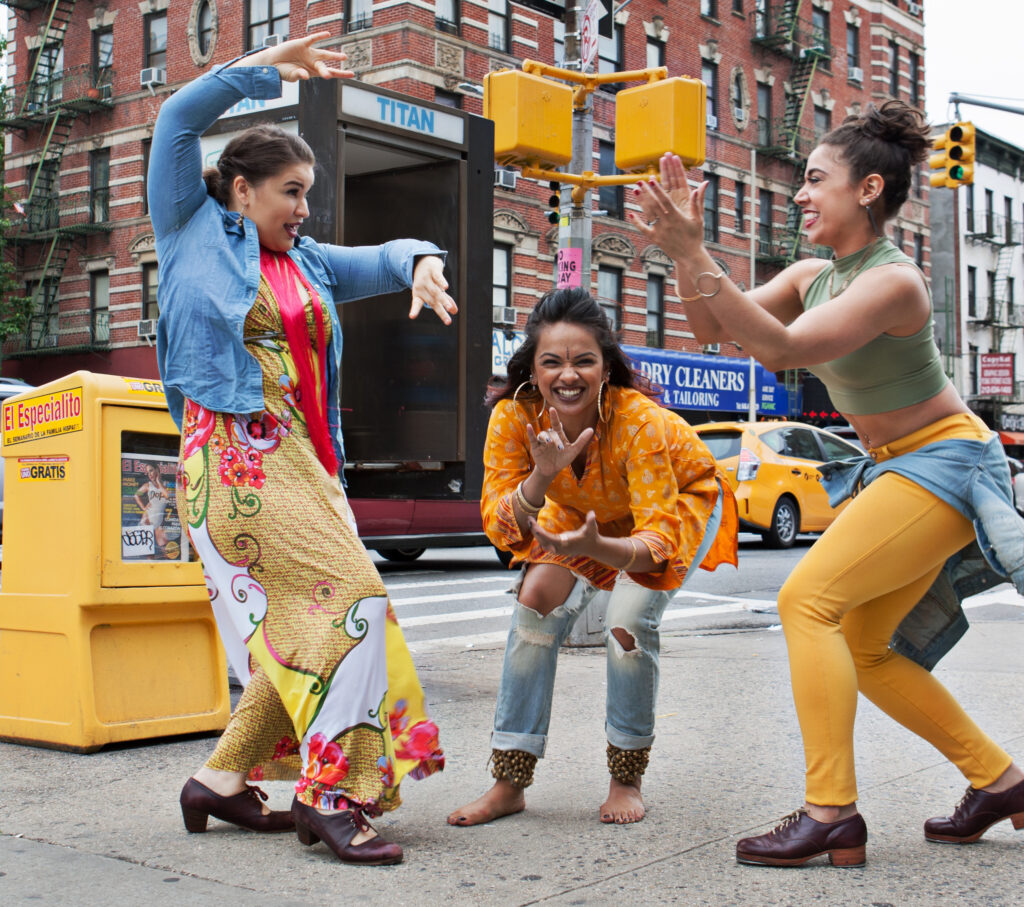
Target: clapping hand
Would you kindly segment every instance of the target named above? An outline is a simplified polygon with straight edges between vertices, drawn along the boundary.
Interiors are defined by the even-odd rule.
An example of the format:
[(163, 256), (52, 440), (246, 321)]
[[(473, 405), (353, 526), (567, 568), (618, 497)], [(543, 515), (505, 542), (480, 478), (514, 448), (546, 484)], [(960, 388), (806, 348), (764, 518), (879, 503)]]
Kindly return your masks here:
[(593, 428), (585, 428), (574, 442), (569, 442), (556, 410), (551, 407), (549, 414), (551, 428), (537, 433), (531, 424), (527, 424), (527, 431), (532, 457), (536, 470), (545, 478), (550, 481), (566, 466), (572, 463), (585, 449), (594, 435)]
[(444, 263), (441, 258), (435, 255), (424, 255), (417, 260), (413, 273), (412, 302), (409, 314), (410, 319), (417, 317), (424, 307), (432, 309), (446, 326), (452, 322), (451, 314), (458, 313), (457, 305), (447, 291), (448, 283), (443, 274)]
[(652, 180), (641, 182), (634, 191), (635, 199), (641, 207), (642, 215), (630, 214), (631, 219), (641, 232), (675, 260), (682, 258), (686, 252), (702, 244), (704, 235), (703, 214), (704, 196), (708, 185), (707, 180), (691, 191), (682, 162), (677, 155), (667, 153), (660, 159), (660, 182)]
[(584, 524), (580, 529), (558, 533), (549, 533), (540, 526), (534, 518), (530, 518), (529, 523), (534, 538), (543, 550), (549, 553), (565, 556), (585, 556), (594, 557), (600, 537), (596, 517), (593, 511), (588, 511)]
[[(291, 82), (307, 80), (314, 77), (329, 78), (350, 78), (355, 75), (352, 71), (340, 69), (337, 65), (347, 60), (347, 55), (342, 52), (313, 47), (313, 44), (331, 37), (331, 31), (319, 31), (300, 38), (293, 39), (265, 49), (259, 53), (259, 60), (275, 66), (278, 70), (282, 80)], [(247, 60), (240, 61), (248, 65), (255, 65), (258, 61), (254, 55)]]

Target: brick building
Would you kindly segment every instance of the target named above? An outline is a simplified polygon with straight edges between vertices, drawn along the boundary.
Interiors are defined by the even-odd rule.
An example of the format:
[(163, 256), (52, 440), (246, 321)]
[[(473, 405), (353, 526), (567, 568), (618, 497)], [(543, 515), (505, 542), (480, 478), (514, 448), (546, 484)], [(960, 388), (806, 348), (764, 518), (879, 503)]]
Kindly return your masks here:
[[(518, 67), (524, 58), (560, 63), (564, 52), (563, 2), (543, 0), (76, 0), (10, 0), (8, 99), (2, 122), (7, 136), (6, 185), (27, 210), (16, 237), (17, 264), (36, 305), (29, 331), (4, 347), (4, 371), (37, 383), (78, 368), (144, 376), (156, 375), (152, 339), (158, 307), (155, 256), (144, 196), (147, 147), (160, 101), (177, 86), (273, 35), (301, 35), (309, 29), (330, 29), (361, 81), (479, 114), (478, 87), (489, 70)], [(612, 38), (601, 38), (599, 68), (607, 72), (666, 64), (670, 75), (700, 76), (708, 85), (707, 232), (709, 249), (724, 270), (744, 287), (761, 283), (798, 255), (814, 253), (801, 245), (799, 212), (789, 204), (814, 138), (865, 104), (895, 96), (921, 106), (924, 94), (922, 5), (895, 0), (634, 0), (614, 13)], [(742, 355), (733, 345), (702, 351), (688, 331), (665, 254), (647, 245), (626, 220), (630, 190), (605, 188), (595, 195), (592, 289), (607, 305), (627, 344), (726, 357)], [(497, 318), (515, 313), (515, 324), (497, 324), (496, 342), (522, 324), (538, 297), (551, 286), (558, 230), (548, 222), (548, 186), (499, 176), (494, 208), (494, 303)], [(928, 269), (927, 180), (919, 180), (893, 231), (897, 242)], [(614, 166), (614, 90), (595, 92), (594, 171), (608, 174)]]

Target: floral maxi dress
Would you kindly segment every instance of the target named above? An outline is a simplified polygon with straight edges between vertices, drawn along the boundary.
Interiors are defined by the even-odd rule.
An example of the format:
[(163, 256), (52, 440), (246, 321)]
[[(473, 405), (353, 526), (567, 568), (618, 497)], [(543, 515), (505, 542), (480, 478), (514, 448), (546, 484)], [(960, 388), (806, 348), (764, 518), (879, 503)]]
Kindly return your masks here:
[[(436, 726), (427, 719), (421, 686), (381, 578), (356, 534), (347, 501), (338, 479), (325, 470), (317, 456), (302, 413), (296, 367), (284, 334), (278, 306), (268, 282), (264, 278), (245, 324), (246, 343), (262, 368), (265, 411), (247, 415), (211, 412), (190, 399), (184, 406), (178, 506), (202, 563), (213, 610), (232, 667), (247, 688), (209, 765), (222, 770), (247, 771), (251, 778), (296, 776), (299, 801), (322, 808), (360, 808), (371, 816), (399, 805), (399, 783), (406, 774), (421, 779), (444, 767)], [(306, 298), (307, 326), (315, 338), (314, 308)], [(324, 333), (329, 350), (332, 322), (323, 307)]]

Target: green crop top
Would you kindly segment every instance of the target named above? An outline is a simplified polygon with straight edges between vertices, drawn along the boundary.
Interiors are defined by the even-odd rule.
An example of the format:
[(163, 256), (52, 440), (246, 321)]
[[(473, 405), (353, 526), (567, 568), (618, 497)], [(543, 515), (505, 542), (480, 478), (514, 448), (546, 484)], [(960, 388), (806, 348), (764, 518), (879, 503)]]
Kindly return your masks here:
[[(941, 392), (948, 383), (933, 335), (933, 319), (912, 335), (901, 337), (883, 333), (850, 354), (809, 368), (825, 385), (834, 404), (842, 412), (855, 415), (883, 413), (922, 402)], [(884, 238), (877, 241), (874, 248), (862, 263), (863, 249), (832, 262), (819, 273), (809, 287), (803, 301), (804, 310), (831, 302), (833, 277), (840, 286), (852, 271), (859, 273), (880, 265), (897, 262), (913, 264), (911, 259)]]

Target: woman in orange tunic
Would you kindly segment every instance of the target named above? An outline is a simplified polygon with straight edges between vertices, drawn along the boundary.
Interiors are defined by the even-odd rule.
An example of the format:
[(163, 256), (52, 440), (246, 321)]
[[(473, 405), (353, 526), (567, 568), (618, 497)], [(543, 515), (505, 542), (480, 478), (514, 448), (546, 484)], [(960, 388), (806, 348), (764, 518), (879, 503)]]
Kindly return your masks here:
[(608, 650), (606, 728), (611, 789), (599, 812), (602, 822), (636, 822), (645, 815), (640, 786), (653, 738), (658, 672), (660, 619), (672, 594), (683, 584), (693, 563), (712, 569), (724, 562), (736, 564), (737, 518), (729, 486), (717, 479), (715, 459), (685, 421), (650, 398), (657, 391), (632, 369), (595, 300), (583, 290), (555, 290), (542, 298), (526, 323), (526, 340), (508, 363), (508, 381), (491, 389), (488, 400), (493, 406), (485, 449), (485, 475), (481, 506), (485, 531), (493, 543), (524, 565), (506, 651), (492, 738), (494, 786), (482, 797), (450, 814), (449, 824), (469, 826), (522, 810), (537, 758), (544, 755), (558, 648), (589, 601), (602, 592), (608, 595), (606, 633)]

